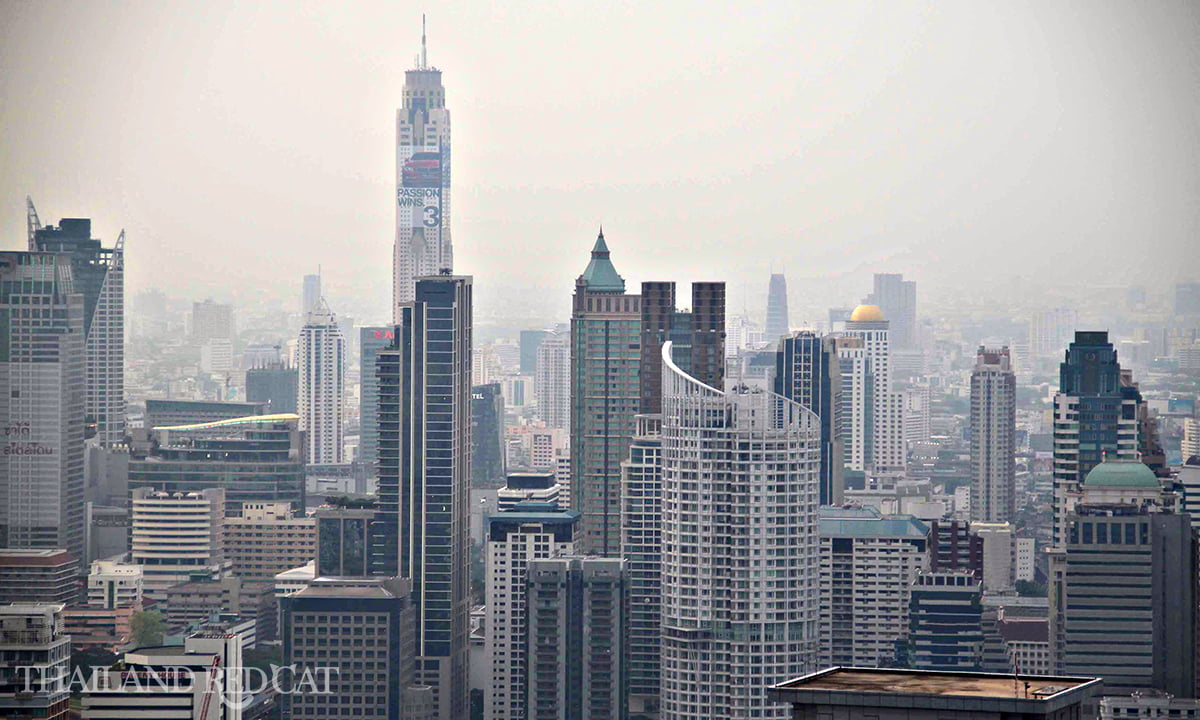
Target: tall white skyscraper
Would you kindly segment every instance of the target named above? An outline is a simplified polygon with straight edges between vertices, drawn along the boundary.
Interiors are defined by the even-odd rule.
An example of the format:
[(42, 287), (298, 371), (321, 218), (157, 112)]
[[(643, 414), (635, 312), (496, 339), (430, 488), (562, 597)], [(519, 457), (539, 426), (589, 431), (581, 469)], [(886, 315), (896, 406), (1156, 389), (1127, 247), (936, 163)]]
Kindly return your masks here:
[(567, 329), (562, 332), (553, 332), (546, 335), (538, 349), (534, 391), (538, 414), (548, 427), (569, 429), (570, 419), (570, 399), (571, 381), (570, 358), (570, 333)]
[(862, 339), (865, 353), (870, 362), (870, 370), (872, 382), (873, 426), (870, 465), (864, 469), (877, 473), (903, 472), (906, 462), (903, 420), (903, 395), (892, 390), (890, 359), (889, 323), (878, 306), (860, 305), (853, 312), (844, 332), (846, 336)]
[(842, 437), (845, 468), (860, 472), (868, 470), (872, 455), (873, 437), (872, 433), (874, 408), (870, 361), (861, 338), (853, 337), (842, 337), (835, 340), (841, 375), (841, 391), (839, 399), (841, 406), (839, 431)]
[(320, 274), (310, 274), (303, 277), (301, 309), (301, 316), (306, 318), (308, 313), (317, 308), (322, 295), (321, 288), (321, 278)]
[(301, 330), (296, 353), (299, 376), (298, 412), (301, 418), (301, 429), (305, 431), (306, 461), (311, 464), (335, 464), (344, 463), (345, 341), (334, 314), (322, 298), (315, 309), (309, 313)]
[(450, 225), (451, 149), (450, 138), (450, 114), (446, 106), (441, 70), (428, 66), (423, 19), (421, 52), (415, 68), (406, 72), (402, 106), (397, 113), (397, 167), (396, 230), (394, 250), (394, 322), (399, 323), (399, 306), (414, 301), (415, 278), (436, 275), (453, 267)]
[(707, 386), (682, 371), (671, 359), (672, 342), (663, 345), (662, 500), (662, 583), (661, 716), (664, 720), (750, 718), (790, 718), (790, 708), (767, 703), (766, 687), (816, 670), (818, 657), (819, 563), (818, 508), (820, 449), (820, 420), (803, 406), (780, 395), (741, 385), (726, 392)]
[(1015, 403), (1016, 385), (1008, 348), (992, 349), (980, 347), (971, 377), (971, 460), (973, 476), (971, 511), (971, 520), (998, 523), (1015, 521)]

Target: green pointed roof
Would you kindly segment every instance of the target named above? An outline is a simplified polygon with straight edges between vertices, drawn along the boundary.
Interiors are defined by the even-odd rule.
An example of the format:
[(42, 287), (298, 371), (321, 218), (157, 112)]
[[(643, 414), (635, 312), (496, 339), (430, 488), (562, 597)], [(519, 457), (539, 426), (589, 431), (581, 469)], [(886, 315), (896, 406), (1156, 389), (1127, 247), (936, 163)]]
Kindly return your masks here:
[(1109, 460), (1096, 465), (1086, 476), (1083, 483), (1083, 488), (1120, 487), (1132, 488), (1139, 487), (1161, 487), (1161, 484), (1151, 469), (1140, 461), (1116, 460)]
[(625, 289), (625, 283), (623, 279), (617, 272), (610, 259), (610, 253), (604, 238), (602, 228), (591, 253), (591, 259), (582, 276), (590, 291), (613, 292), (623, 293)]

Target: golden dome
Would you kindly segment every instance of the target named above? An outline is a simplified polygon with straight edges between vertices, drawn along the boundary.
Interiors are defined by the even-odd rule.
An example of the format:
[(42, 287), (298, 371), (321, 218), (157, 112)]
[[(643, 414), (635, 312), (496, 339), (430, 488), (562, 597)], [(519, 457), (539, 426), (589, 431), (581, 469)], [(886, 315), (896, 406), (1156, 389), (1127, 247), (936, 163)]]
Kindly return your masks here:
[(875, 305), (864, 305), (857, 306), (851, 314), (850, 321), (855, 322), (883, 322), (885, 319), (881, 309)]

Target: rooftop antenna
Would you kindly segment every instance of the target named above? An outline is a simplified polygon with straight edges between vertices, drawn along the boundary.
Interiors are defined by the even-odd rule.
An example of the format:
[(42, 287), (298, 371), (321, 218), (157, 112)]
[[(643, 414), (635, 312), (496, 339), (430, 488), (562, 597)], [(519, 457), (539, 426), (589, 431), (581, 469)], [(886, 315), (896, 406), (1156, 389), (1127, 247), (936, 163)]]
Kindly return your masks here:
[(422, 38), (421, 61), (420, 69), (424, 70), (428, 69), (427, 60), (426, 29), (426, 17), (424, 13), (422, 15)]

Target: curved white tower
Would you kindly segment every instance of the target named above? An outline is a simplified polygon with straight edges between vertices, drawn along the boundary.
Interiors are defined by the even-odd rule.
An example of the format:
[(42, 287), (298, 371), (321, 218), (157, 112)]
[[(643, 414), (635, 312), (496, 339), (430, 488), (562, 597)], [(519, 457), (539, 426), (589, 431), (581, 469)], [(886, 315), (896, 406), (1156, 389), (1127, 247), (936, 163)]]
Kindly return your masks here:
[(818, 418), (803, 406), (777, 394), (743, 386), (724, 392), (700, 383), (673, 364), (670, 342), (663, 345), (662, 496), (662, 716), (664, 720), (750, 718), (789, 718), (790, 708), (766, 702), (765, 687), (815, 670), (818, 656), (819, 564), (818, 496), (819, 489), (820, 431)]

